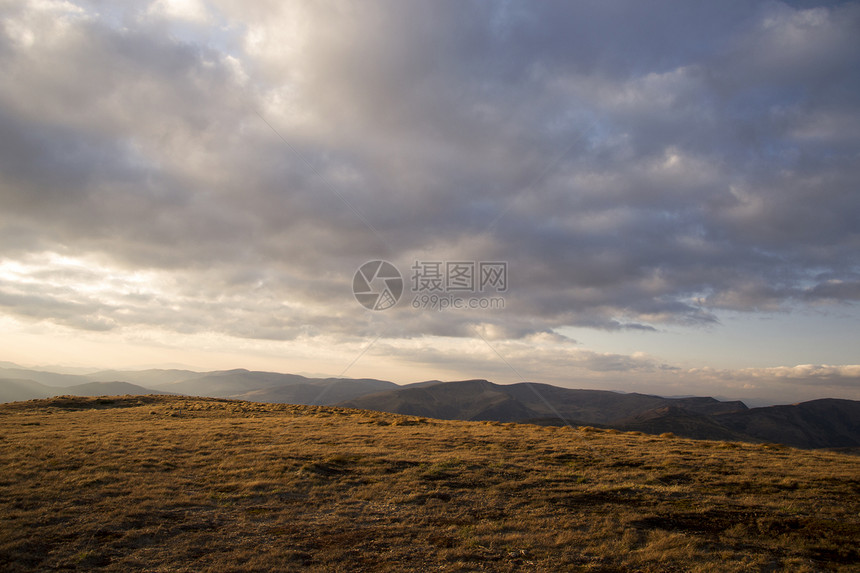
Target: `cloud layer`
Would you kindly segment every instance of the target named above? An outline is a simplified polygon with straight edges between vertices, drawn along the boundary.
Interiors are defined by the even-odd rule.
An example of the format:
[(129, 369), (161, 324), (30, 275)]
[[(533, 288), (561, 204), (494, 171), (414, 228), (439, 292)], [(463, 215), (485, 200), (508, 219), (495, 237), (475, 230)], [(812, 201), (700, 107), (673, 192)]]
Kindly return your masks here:
[[(0, 32), (0, 265), (0, 311), (24, 321), (49, 321), (77, 329), (118, 331), (151, 326), (174, 332), (214, 332), (251, 339), (291, 340), (305, 336), (412, 338), (421, 336), (474, 337), (476, 327), (495, 340), (524, 340), (568, 325), (620, 330), (717, 323), (721, 310), (767, 312), (819, 305), (854, 305), (860, 297), (860, 6), (854, 3), (719, 2), (484, 3), (474, 2), (306, 2), (160, 1), (123, 3), (39, 1), (4, 4)], [(361, 263), (382, 257), (406, 272), (415, 260), (508, 261), (511, 286), (502, 312), (416, 312), (406, 304), (373, 318), (351, 298), (352, 274)]]

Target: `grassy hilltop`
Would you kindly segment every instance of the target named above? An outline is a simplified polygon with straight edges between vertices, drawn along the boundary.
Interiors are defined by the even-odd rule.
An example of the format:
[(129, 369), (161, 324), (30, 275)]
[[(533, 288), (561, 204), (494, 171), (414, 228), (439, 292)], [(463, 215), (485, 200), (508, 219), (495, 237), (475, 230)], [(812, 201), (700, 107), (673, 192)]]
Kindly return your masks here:
[(779, 446), (700, 441), (582, 427), (577, 429), (494, 423), (443, 421), (348, 409), (162, 396), (100, 398), (59, 398), (0, 405), (0, 570), (209, 571), (317, 570), (322, 571), (856, 571), (860, 564), (860, 458), (842, 454), (791, 449)]

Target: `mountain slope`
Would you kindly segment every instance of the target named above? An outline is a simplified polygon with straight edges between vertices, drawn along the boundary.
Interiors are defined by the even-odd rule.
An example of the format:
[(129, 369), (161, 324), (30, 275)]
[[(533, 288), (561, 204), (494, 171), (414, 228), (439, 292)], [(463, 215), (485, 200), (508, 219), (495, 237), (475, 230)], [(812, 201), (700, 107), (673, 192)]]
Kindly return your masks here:
[(93, 381), (85, 375), (62, 374), (53, 372), (27, 369), (18, 367), (0, 368), (0, 378), (24, 380), (30, 380), (44, 385), (60, 387), (65, 386), (71, 386)]
[[(200, 372), (177, 369), (153, 369), (138, 371), (106, 370), (82, 375), (72, 375), (21, 368), (12, 363), (6, 363), (9, 368), (0, 368), (0, 378), (7, 380), (0, 387), (0, 402), (4, 402), (42, 398), (64, 394), (87, 395), (165, 393), (252, 400), (263, 402), (308, 404), (315, 403), (330, 404), (359, 397), (366, 394), (398, 388), (393, 382), (372, 379), (310, 378), (299, 375), (238, 369), (222, 371)], [(113, 384), (124, 383), (130, 386), (115, 385), (112, 389), (98, 384)]]
[(440, 383), (418, 387), (400, 388), (387, 392), (369, 395), (342, 403), (343, 406), (378, 410), (395, 413), (426, 416), (443, 419), (511, 421), (522, 421), (532, 419), (548, 419), (561, 417), (569, 423), (573, 421), (595, 424), (611, 424), (673, 403), (694, 413), (729, 412), (743, 411), (747, 408), (740, 402), (723, 403), (711, 398), (686, 398), (672, 399), (634, 393), (624, 394), (609, 391), (568, 389), (539, 383), (523, 383), (508, 385), (498, 385), (482, 379)]
[(600, 390), (571, 389), (536, 383), (501, 385), (480, 379), (451, 382), (427, 381), (403, 386), (377, 379), (309, 378), (299, 375), (241, 369), (200, 373), (186, 370), (102, 371), (82, 376), (24, 369), (9, 363), (10, 368), (0, 368), (0, 402), (20, 401), (66, 394), (80, 396), (161, 394), (167, 393), (279, 403), (333, 405), (441, 419), (533, 423), (544, 425), (594, 425), (659, 434), (667, 432), (698, 439), (776, 442), (802, 448), (860, 448), (860, 401), (825, 399), (784, 406), (772, 406), (749, 409), (740, 401), (722, 401), (709, 397), (664, 397), (634, 393), (622, 393)]
[(373, 379), (317, 378), (309, 378), (300, 375), (237, 369), (225, 371), (199, 373), (191, 378), (157, 386), (160, 390), (193, 396), (202, 396), (250, 400), (261, 402), (306, 404), (315, 403), (330, 404), (358, 397), (370, 393), (399, 388), (392, 382)]
[(668, 432), (695, 439), (771, 442), (806, 448), (860, 448), (860, 401), (825, 399), (787, 406), (773, 406), (749, 409), (740, 401), (723, 402), (709, 397), (666, 398), (633, 393), (627, 394), (597, 390), (576, 390), (535, 383), (499, 385), (483, 380), (468, 380), (407, 388), (373, 394), (342, 402), (341, 406), (442, 419), (485, 420), (504, 422), (528, 422), (544, 424), (599, 425), (630, 431), (635, 430), (657, 434)]
[(344, 379), (331, 378), (327, 379), (308, 379), (304, 382), (275, 387), (258, 389), (228, 396), (229, 398), (271, 403), (287, 403), (305, 405), (317, 405), (337, 403), (342, 401), (354, 399), (368, 394), (382, 391), (398, 387), (392, 382), (370, 379)]
[(151, 394), (165, 395), (170, 393), (142, 387), (138, 385), (120, 381), (113, 381), (111, 382), (92, 382), (65, 388), (54, 388), (56, 395), (89, 396), (105, 396), (109, 395), (113, 396), (128, 395), (153, 395)]
[(511, 421), (535, 416), (533, 411), (503, 391), (503, 387), (484, 380), (468, 380), (464, 381), (441, 383), (425, 386), (402, 388), (364, 396), (341, 404), (346, 407), (375, 410), (443, 419)]
[(652, 434), (672, 433), (681, 436), (696, 439), (741, 441), (756, 441), (753, 437), (741, 431), (732, 430), (719, 422), (719, 418), (694, 412), (676, 405), (666, 405), (616, 422), (611, 425), (616, 428), (627, 431), (640, 431)]
[(41, 384), (32, 380), (8, 379), (0, 379), (0, 402), (11, 402), (45, 398), (62, 395), (83, 396), (132, 395), (167, 394), (166, 392), (159, 391), (124, 382), (90, 382), (73, 386), (61, 387), (49, 386)]
[(860, 447), (860, 402), (851, 400), (831, 399), (820, 399), (792, 405), (772, 406), (752, 409), (747, 411), (719, 416), (714, 418), (726, 428), (766, 441), (776, 442), (796, 447), (810, 448), (833, 447)]
[(170, 369), (150, 369), (146, 370), (135, 371), (117, 370), (105, 370), (85, 375), (90, 380), (96, 382), (101, 382), (122, 381), (145, 386), (158, 386), (186, 380), (191, 380), (205, 375), (206, 373), (195, 372), (190, 370)]
[(251, 371), (244, 369), (233, 369), (233, 370), (197, 373), (192, 377), (166, 384), (161, 384), (157, 386), (160, 390), (193, 396), (223, 397), (234, 396), (257, 390), (302, 383), (309, 380), (304, 376), (271, 372)]
[(32, 380), (20, 379), (0, 378), (0, 402), (5, 402), (22, 401), (39, 398), (46, 398), (55, 395), (52, 388), (39, 383)]
[(417, 573), (432, 571), (521, 571), (549, 573), (569, 571), (856, 572), (860, 563), (860, 480), (860, 457), (828, 452), (697, 441), (599, 430), (422, 419), (375, 412), (178, 396), (147, 396), (104, 399), (70, 397), (0, 405), (0, 548), (0, 570), (11, 573), (37, 571), (363, 571)]

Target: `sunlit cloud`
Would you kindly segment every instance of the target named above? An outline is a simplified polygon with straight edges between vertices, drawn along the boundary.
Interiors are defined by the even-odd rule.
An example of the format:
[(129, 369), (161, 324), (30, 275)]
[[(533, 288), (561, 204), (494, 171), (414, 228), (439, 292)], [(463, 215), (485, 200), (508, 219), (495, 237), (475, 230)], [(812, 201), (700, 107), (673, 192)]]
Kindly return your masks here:
[[(860, 296), (860, 173), (856, 159), (860, 110), (860, 10), (853, 4), (760, 2), (694, 6), (676, 19), (674, 6), (620, 1), (591, 5), (549, 2), (504, 4), (273, 2), (161, 0), (113, 5), (97, 2), (19, 2), (3, 5), (0, 35), (0, 134), (0, 310), (17, 332), (54, 327), (129, 341), (144, 331), (180, 347), (205, 334), (224, 348), (240, 339), (247, 360), (290, 370), (289, 356), (308, 371), (338, 373), (306, 349), (323, 346), (347, 363), (371, 340), (378, 340), (357, 364), (415, 380), (423, 369), (442, 377), (511, 377), (511, 366), (528, 378), (626, 388), (745, 383), (764, 387), (822, 377), (739, 370), (731, 375), (707, 376), (633, 350), (605, 353), (574, 344), (558, 333), (569, 327), (657, 336), (667, 328), (719, 329), (724, 313), (790, 313), (805, 309), (855, 309)], [(408, 295), (394, 308), (371, 316), (351, 295), (353, 273), (362, 263), (388, 259), (406, 275), (416, 260), (506, 261), (511, 274), (503, 308), (428, 312), (411, 307)], [(784, 356), (784, 368), (815, 361), (824, 340), (810, 340), (810, 356)], [(216, 360), (201, 347), (195, 361)]]

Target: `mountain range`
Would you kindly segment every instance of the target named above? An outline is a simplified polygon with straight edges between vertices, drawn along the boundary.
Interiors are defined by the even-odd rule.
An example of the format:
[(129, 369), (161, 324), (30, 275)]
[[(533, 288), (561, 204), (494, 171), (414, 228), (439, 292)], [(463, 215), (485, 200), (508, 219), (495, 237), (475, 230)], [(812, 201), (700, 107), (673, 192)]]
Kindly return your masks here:
[(206, 372), (172, 369), (168, 370), (154, 369), (138, 371), (105, 370), (86, 374), (68, 374), (26, 369), (5, 363), (6, 367), (0, 367), (0, 402), (18, 401), (64, 395), (86, 396), (128, 394), (132, 395), (167, 394), (238, 399), (260, 402), (331, 405), (372, 393), (400, 388), (396, 383), (374, 379), (312, 378), (299, 375), (241, 369)]
[(121, 381), (103, 382), (89, 382), (63, 387), (45, 385), (29, 379), (20, 379), (0, 378), (0, 402), (20, 401), (43, 398), (48, 398), (61, 395), (84, 396), (129, 395), (169, 394), (169, 393)]
[(404, 388), (368, 395), (338, 404), (347, 407), (378, 410), (395, 413), (446, 419), (522, 422), (555, 425), (590, 425), (656, 434), (668, 432), (695, 439), (771, 442), (802, 448), (860, 448), (860, 400), (821, 399), (790, 405), (749, 408), (741, 401), (721, 401), (708, 397), (667, 398), (635, 393), (625, 394), (599, 390), (575, 390), (535, 383), (500, 385), (484, 380), (467, 380), (414, 388)]
[(589, 425), (655, 434), (670, 433), (683, 437), (698, 439), (781, 443), (793, 447), (860, 449), (860, 400), (820, 399), (797, 404), (749, 408), (741, 401), (723, 401), (708, 397), (664, 397), (635, 393), (622, 393), (602, 390), (570, 389), (539, 383), (497, 384), (481, 379), (447, 382), (435, 380), (405, 385), (377, 379), (313, 378), (298, 375), (240, 369), (208, 372), (175, 369), (131, 371), (108, 370), (83, 374), (68, 374), (26, 369), (4, 362), (0, 368), (0, 402), (19, 401), (62, 395), (90, 396), (113, 395), (177, 394), (264, 402), (338, 406), (442, 419), (529, 423), (547, 425)]

